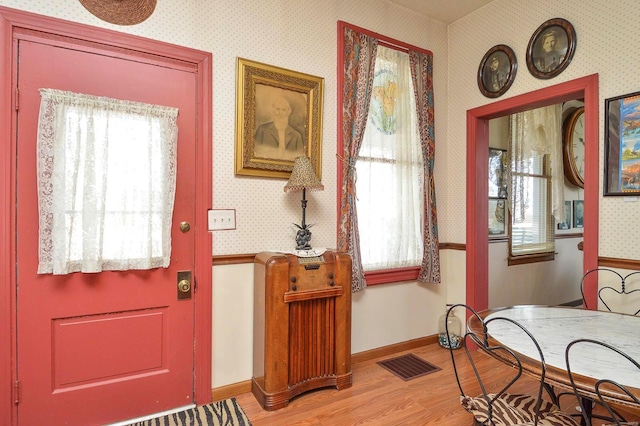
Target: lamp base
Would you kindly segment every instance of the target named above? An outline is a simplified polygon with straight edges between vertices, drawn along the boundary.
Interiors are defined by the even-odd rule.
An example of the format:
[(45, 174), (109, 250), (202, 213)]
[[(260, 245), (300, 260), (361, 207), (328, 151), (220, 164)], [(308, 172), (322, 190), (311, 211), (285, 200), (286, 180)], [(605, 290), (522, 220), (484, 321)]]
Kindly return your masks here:
[(312, 248), (310, 244), (311, 233), (307, 227), (303, 228), (299, 227), (300, 228), (297, 232), (296, 239), (297, 247), (296, 245), (296, 250), (309, 250)]

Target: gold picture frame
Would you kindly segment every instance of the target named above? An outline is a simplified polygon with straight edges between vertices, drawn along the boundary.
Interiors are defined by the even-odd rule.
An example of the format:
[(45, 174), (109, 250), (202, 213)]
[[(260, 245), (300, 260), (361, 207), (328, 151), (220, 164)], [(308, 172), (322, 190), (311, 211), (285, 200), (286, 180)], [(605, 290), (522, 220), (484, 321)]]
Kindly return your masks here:
[(319, 179), (321, 179), (321, 140), (322, 134), (323, 78), (241, 58), (237, 62), (236, 136), (235, 159), (235, 175), (257, 176), (289, 179), (296, 156), (308, 156)]

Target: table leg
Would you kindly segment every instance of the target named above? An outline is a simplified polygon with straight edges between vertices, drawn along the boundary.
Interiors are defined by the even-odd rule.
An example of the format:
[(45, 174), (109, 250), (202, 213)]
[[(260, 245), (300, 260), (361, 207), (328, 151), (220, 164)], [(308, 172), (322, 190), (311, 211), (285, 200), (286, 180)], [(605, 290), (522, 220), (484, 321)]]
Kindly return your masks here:
[(583, 415), (584, 414), (581, 419), (581, 426), (587, 426), (587, 423), (585, 419), (585, 415), (590, 421), (592, 419), (593, 405), (591, 400), (587, 398), (581, 397), (581, 408), (582, 406), (584, 411)]

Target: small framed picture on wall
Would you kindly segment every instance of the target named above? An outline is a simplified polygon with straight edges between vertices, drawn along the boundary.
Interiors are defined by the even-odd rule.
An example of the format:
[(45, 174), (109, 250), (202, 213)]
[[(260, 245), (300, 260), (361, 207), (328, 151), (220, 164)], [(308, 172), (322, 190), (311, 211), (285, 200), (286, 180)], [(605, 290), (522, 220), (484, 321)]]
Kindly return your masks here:
[(584, 200), (573, 200), (573, 228), (584, 228), (583, 222), (584, 218)]
[(559, 222), (557, 225), (557, 229), (560, 230), (566, 230), (571, 229), (572, 225), (572, 210), (571, 206), (572, 202), (570, 201), (565, 201), (565, 216), (564, 221)]
[(500, 199), (490, 198), (488, 203), (489, 207), (489, 235), (492, 236), (504, 235), (506, 231), (505, 226), (505, 199)]

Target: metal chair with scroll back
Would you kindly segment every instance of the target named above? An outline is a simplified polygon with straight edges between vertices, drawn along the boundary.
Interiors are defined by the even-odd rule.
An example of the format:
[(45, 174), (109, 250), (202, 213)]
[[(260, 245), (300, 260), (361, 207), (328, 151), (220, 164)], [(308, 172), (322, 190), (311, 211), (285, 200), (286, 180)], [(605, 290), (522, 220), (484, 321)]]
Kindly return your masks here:
[[(598, 297), (603, 306), (609, 311), (637, 315), (640, 313), (640, 287), (629, 291), (629, 277), (637, 275), (638, 280), (632, 283), (640, 282), (640, 271), (630, 273), (623, 277), (622, 275), (614, 270), (606, 268), (596, 268), (586, 272), (582, 278), (580, 287), (585, 309), (590, 309), (584, 296), (585, 286), (586, 279), (593, 273), (603, 272), (607, 274), (602, 276), (605, 280), (609, 278), (615, 277), (616, 281), (616, 288), (606, 282), (606, 285), (600, 287), (598, 291)], [(619, 287), (617, 282), (619, 278)], [(631, 296), (634, 293), (638, 294)], [(596, 309), (598, 307), (591, 307)]]
[[(640, 281), (640, 271), (630, 273), (624, 277), (614, 270), (607, 268), (596, 268), (586, 272), (581, 279), (580, 286), (584, 309), (598, 309), (598, 306), (589, 306), (585, 297), (585, 285), (589, 276), (593, 279), (597, 277), (605, 283), (598, 291), (598, 298), (605, 309), (611, 312), (625, 313), (636, 315), (640, 312), (640, 289), (629, 290), (628, 278), (637, 274)], [(595, 418), (612, 422), (614, 418), (596, 414), (592, 415), (593, 410), (600, 404), (595, 398), (584, 395), (581, 398), (583, 403), (575, 407), (578, 413), (572, 414), (574, 417), (589, 418)], [(556, 399), (559, 400), (567, 395), (572, 395), (571, 392), (564, 391), (557, 394)], [(610, 285), (612, 278), (616, 282)], [(587, 412), (583, 411), (583, 406), (587, 408)], [(582, 419), (582, 424), (588, 424)], [(633, 306), (639, 306), (638, 310)], [(602, 272), (603, 276), (597, 275)], [(630, 295), (637, 292), (635, 296)]]
[[(447, 313), (447, 336), (451, 336), (448, 327), (450, 315), (456, 307), (463, 307), (480, 321), (483, 330), (480, 335), (467, 330), (462, 336), (465, 356), (458, 356), (464, 361), (456, 360), (453, 345), (449, 345), (453, 367), (460, 394), (460, 402), (464, 409), (473, 414), (475, 425), (506, 426), (518, 425), (537, 426), (549, 426), (553, 425), (574, 426), (579, 425), (571, 416), (561, 411), (557, 405), (542, 399), (546, 370), (546, 366), (540, 346), (528, 330), (517, 322), (509, 318), (497, 317), (484, 321), (474, 309), (464, 304), (457, 304), (450, 307)], [(518, 355), (508, 347), (491, 343), (487, 330), (490, 323), (498, 324), (503, 322), (521, 334), (524, 340), (528, 338), (537, 351), (541, 367), (541, 377), (536, 386), (537, 396), (509, 392), (513, 385), (522, 377), (523, 367)], [(476, 364), (475, 346), (493, 357), (504, 360), (514, 367), (511, 379), (503, 386), (504, 380), (497, 383), (491, 379), (492, 371), (480, 368)], [(476, 379), (471, 383), (466, 376), (462, 381), (461, 375), (466, 375), (469, 370), (462, 365), (463, 362), (471, 367)], [(467, 391), (474, 389), (473, 393), (480, 391), (479, 396), (470, 396), (463, 387), (464, 382)]]
[[(595, 395), (591, 392), (578, 388), (571, 367), (585, 350), (588, 346), (597, 351), (599, 359), (606, 360), (606, 365), (614, 365), (616, 370), (625, 372), (625, 377), (640, 376), (640, 364), (620, 349), (604, 342), (592, 339), (578, 339), (571, 342), (565, 350), (565, 356), (567, 371), (574, 392), (579, 402), (583, 418), (583, 424), (590, 426), (593, 418), (597, 418), (607, 420), (603, 425), (617, 425), (640, 426), (639, 421), (627, 421), (621, 412), (624, 406), (632, 407), (636, 412), (640, 405), (640, 394), (638, 390), (625, 386), (610, 378), (603, 377), (602, 369), (603, 363), (599, 362), (591, 366), (582, 366), (590, 371), (589, 376), (595, 377), (594, 381)], [(595, 399), (606, 409), (608, 416), (597, 415), (591, 412), (591, 408), (585, 405)], [(612, 397), (619, 401), (617, 408), (613, 407), (609, 401)]]

